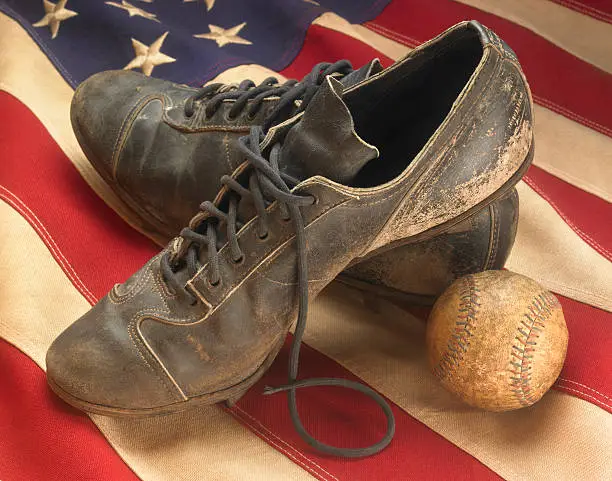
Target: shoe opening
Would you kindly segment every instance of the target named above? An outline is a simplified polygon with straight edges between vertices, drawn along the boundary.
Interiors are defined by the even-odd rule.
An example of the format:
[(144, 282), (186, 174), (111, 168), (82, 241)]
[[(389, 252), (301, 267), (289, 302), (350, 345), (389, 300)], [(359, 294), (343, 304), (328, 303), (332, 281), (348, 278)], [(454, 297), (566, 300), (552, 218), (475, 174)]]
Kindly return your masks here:
[(453, 31), (428, 47), (417, 52), (401, 65), (390, 70), (386, 76), (346, 93), (343, 99), (352, 113), (356, 132), (366, 141), (379, 149), (380, 157), (367, 163), (354, 178), (350, 185), (357, 187), (372, 187), (389, 181), (398, 176), (410, 163), (448, 115), (455, 101), (473, 74), (483, 55), (483, 48), (478, 32), (467, 25), (463, 28)]

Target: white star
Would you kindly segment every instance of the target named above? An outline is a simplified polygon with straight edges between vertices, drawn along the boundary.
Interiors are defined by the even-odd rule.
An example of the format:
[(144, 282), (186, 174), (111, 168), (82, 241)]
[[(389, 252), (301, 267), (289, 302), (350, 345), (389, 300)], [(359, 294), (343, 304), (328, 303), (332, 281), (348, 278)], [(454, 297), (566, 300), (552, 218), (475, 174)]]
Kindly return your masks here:
[(43, 5), (46, 13), (44, 17), (32, 25), (35, 27), (49, 26), (53, 40), (57, 37), (61, 20), (62, 21), (78, 15), (78, 13), (67, 9), (65, 7), (67, 0), (59, 0), (57, 4), (55, 4), (47, 0), (43, 0)]
[(166, 32), (158, 38), (149, 46), (146, 45), (132, 38), (132, 43), (136, 56), (124, 69), (129, 69), (140, 68), (146, 76), (150, 76), (154, 67), (162, 64), (175, 62), (175, 59), (160, 52), (160, 50), (168, 32)]
[(159, 22), (155, 15), (137, 7), (124, 0), (120, 3), (110, 1), (104, 2), (108, 5), (122, 9), (128, 12), (130, 17), (135, 16), (139, 16), (154, 21)]
[[(210, 11), (213, 7), (215, 3), (215, 0), (205, 0), (206, 8), (207, 6), (207, 11)], [(194, 2), (199, 0), (183, 0), (184, 3)]]
[(251, 45), (251, 42), (237, 35), (246, 24), (246, 21), (236, 26), (226, 29), (210, 24), (208, 26), (211, 33), (206, 33), (194, 35), (194, 37), (213, 40), (217, 43), (219, 47), (223, 47), (225, 45), (234, 43), (236, 44)]

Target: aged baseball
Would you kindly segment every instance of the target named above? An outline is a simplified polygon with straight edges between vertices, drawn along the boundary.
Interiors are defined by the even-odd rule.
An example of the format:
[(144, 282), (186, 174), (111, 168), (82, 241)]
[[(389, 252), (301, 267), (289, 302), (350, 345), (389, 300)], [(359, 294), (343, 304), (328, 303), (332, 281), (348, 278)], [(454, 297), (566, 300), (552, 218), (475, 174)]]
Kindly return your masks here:
[(428, 320), (426, 341), (430, 366), (445, 387), (470, 405), (492, 411), (506, 411), (528, 406), (538, 401), (552, 385), (560, 373), (565, 358), (568, 341), (568, 333), (561, 306), (556, 297), (533, 280), (521, 275), (506, 271), (487, 271), (458, 279), (445, 291), (435, 304)]

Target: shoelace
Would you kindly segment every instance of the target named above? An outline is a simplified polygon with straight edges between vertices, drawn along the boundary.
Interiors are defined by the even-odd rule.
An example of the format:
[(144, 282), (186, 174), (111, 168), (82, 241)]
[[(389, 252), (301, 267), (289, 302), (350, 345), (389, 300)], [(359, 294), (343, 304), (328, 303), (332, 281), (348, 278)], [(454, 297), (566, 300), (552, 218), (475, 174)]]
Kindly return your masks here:
[[(271, 149), (268, 162), (261, 154), (260, 142), (264, 135), (261, 127), (252, 127), (249, 136), (241, 137), (238, 144), (252, 167), (247, 188), (231, 177), (223, 175), (222, 182), (228, 189), (229, 200), (226, 214), (209, 201), (200, 205), (202, 212), (209, 214), (195, 229), (184, 228), (179, 236), (190, 242), (186, 252), (186, 267), (192, 277), (199, 269), (198, 253), (200, 247), (207, 246), (210, 269), (209, 282), (214, 286), (220, 282), (218, 250), (222, 247), (218, 241), (217, 231), (221, 221), (226, 224), (227, 241), (234, 261), (239, 263), (243, 255), (237, 240), (237, 229), (243, 224), (236, 222), (239, 199), (247, 199), (254, 203), (258, 218), (259, 237), (266, 238), (268, 230), (266, 206), (275, 200), (279, 202), (283, 218), (293, 221), (296, 237), (298, 280), (298, 315), (290, 355), (287, 384), (279, 387), (267, 387), (263, 394), (271, 394), (283, 391), (288, 391), (288, 406), (291, 418), (297, 432), (312, 447), (324, 453), (344, 457), (362, 457), (376, 454), (389, 444), (395, 432), (395, 420), (390, 407), (383, 397), (367, 386), (350, 380), (333, 378), (314, 378), (298, 381), (299, 355), (307, 320), (308, 298), (308, 276), (304, 220), (299, 207), (313, 204), (317, 200), (313, 197), (293, 194), (291, 190), (299, 181), (279, 171), (281, 144), (275, 144)], [(387, 419), (387, 432), (381, 440), (365, 448), (342, 448), (326, 444), (312, 437), (303, 426), (296, 404), (296, 389), (310, 386), (338, 386), (352, 389), (367, 395), (380, 406)], [(171, 259), (167, 252), (161, 259), (162, 272), (167, 283), (174, 289), (182, 290), (193, 299), (193, 295), (176, 278), (173, 271), (180, 259)]]
[[(185, 115), (190, 118), (195, 112), (196, 102), (206, 99), (205, 115), (210, 118), (217, 110), (223, 101), (227, 99), (235, 99), (234, 103), (228, 112), (228, 117), (234, 120), (252, 99), (247, 112), (248, 119), (253, 119), (261, 107), (265, 98), (280, 97), (279, 102), (266, 118), (263, 123), (263, 128), (266, 132), (274, 122), (283, 114), (288, 118), (304, 109), (310, 101), (326, 76), (334, 74), (345, 75), (353, 71), (351, 64), (348, 60), (341, 60), (334, 63), (320, 63), (314, 66), (311, 72), (299, 82), (295, 80), (288, 80), (280, 86), (275, 76), (267, 78), (257, 86), (250, 80), (244, 80), (238, 86), (218, 83), (208, 85), (203, 87), (185, 102)], [(296, 99), (301, 101), (300, 106), (295, 106)]]

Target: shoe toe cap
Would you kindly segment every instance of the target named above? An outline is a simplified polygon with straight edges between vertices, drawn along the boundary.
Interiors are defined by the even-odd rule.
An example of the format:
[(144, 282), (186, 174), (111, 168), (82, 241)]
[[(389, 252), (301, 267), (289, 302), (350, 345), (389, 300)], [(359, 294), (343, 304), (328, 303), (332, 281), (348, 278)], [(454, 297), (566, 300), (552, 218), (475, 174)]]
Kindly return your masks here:
[(122, 414), (145, 414), (149, 411), (182, 401), (181, 395), (143, 346), (138, 347), (137, 333), (132, 333), (133, 329), (116, 322), (109, 323), (103, 318), (96, 316), (95, 308), (62, 333), (51, 345), (46, 355), (47, 376), (51, 385), (58, 394), (68, 402), (81, 409), (88, 411)]
[(159, 88), (160, 81), (146, 77), (136, 72), (122, 71), (106, 71), (95, 74), (80, 84), (73, 97), (70, 110), (72, 126), (78, 141), (90, 161), (107, 181), (116, 181), (117, 163), (120, 152), (119, 140), (122, 132), (129, 129), (130, 119), (133, 109), (152, 93), (153, 89)]

